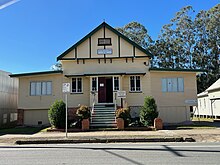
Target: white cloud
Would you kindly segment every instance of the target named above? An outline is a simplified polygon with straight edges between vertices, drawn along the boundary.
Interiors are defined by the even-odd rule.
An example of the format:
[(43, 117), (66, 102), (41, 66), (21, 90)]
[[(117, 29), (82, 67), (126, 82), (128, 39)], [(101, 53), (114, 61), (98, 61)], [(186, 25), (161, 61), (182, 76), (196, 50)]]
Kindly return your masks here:
[(0, 10), (13, 4), (19, 1), (20, 0), (0, 0)]

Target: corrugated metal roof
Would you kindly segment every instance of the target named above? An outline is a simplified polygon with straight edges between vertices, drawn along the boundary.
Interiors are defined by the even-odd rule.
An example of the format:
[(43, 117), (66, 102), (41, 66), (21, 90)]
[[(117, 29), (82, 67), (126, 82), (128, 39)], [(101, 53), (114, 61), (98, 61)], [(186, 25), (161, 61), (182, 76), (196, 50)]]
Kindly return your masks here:
[(219, 89), (220, 91), (220, 77), (216, 82), (211, 85), (206, 91), (209, 91)]
[(32, 76), (36, 75), (51, 74), (61, 74), (64, 72), (62, 70), (58, 70), (56, 71), (48, 71), (38, 72), (24, 73), (18, 74), (14, 74), (8, 75), (11, 77), (17, 77)]
[(83, 73), (79, 73), (68, 75), (64, 75), (67, 77), (82, 76), (91, 76), (106, 75), (144, 75), (147, 73), (145, 72), (85, 72)]
[(208, 96), (208, 91), (204, 91), (204, 92), (197, 94), (197, 97), (201, 97)]

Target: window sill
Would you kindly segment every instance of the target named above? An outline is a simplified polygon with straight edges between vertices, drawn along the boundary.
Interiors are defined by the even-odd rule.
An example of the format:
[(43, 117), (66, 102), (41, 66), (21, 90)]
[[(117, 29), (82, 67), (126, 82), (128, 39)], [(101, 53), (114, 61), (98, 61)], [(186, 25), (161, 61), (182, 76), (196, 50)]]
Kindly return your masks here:
[(52, 94), (50, 95), (28, 95), (32, 97), (32, 96), (36, 96), (34, 97), (39, 96), (37, 97), (41, 96), (39, 97), (46, 96), (52, 96)]
[(142, 91), (129, 91), (129, 93), (142, 93)]
[(165, 91), (167, 92), (163, 91), (161, 92), (164, 93), (184, 93), (184, 91)]
[(70, 93), (71, 95), (76, 94), (83, 94), (83, 92), (72, 92)]

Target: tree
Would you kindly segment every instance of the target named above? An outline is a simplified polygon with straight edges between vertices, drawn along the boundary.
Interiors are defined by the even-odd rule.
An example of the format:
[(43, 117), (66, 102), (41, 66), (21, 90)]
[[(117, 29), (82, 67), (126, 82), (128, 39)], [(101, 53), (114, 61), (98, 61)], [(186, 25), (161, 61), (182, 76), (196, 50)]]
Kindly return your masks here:
[(143, 25), (137, 22), (131, 22), (129, 23), (123, 27), (119, 28), (121, 27), (116, 28), (116, 30), (117, 30), (136, 43), (144, 48), (147, 48), (150, 44), (151, 42), (152, 44), (152, 40), (150, 36), (148, 35), (147, 30)]
[(56, 101), (52, 104), (48, 113), (50, 124), (56, 128), (64, 128), (65, 126), (66, 109), (65, 107), (66, 107), (65, 103), (61, 100), (60, 101)]
[(173, 18), (169, 24), (164, 25), (161, 31), (161, 35), (160, 35), (158, 40), (155, 42), (155, 46), (153, 52), (156, 56), (155, 61), (156, 66), (164, 68), (193, 68), (192, 64), (193, 52), (193, 47), (195, 43), (194, 30), (195, 26), (194, 26), (192, 17), (194, 12), (193, 8), (190, 6), (186, 6), (176, 13), (175, 17)]
[(132, 22), (128, 24), (121, 28), (117, 28), (120, 32), (144, 48), (149, 50), (154, 56), (152, 62), (152, 67), (166, 68), (197, 69), (206, 70), (206, 72), (201, 74), (197, 76), (197, 81), (198, 87), (197, 91), (200, 93), (206, 89), (220, 77), (220, 45), (219, 47), (220, 39), (220, 3), (215, 6), (207, 11), (201, 11), (196, 13), (192, 6), (187, 6), (182, 8), (169, 23), (163, 26), (161, 33), (156, 41), (152, 41), (151, 37), (147, 34), (147, 30), (144, 26), (137, 22)]
[(140, 111), (140, 122), (144, 125), (146, 126), (153, 125), (154, 119), (158, 117), (158, 115), (157, 106), (154, 98), (150, 96), (146, 96), (144, 100), (144, 104)]
[(196, 27), (196, 36), (197, 42), (195, 46), (195, 51), (199, 52), (198, 53), (197, 59), (195, 59), (195, 64), (207, 70), (207, 72), (199, 75), (197, 76), (198, 92), (202, 92), (215, 82), (219, 77), (220, 79), (220, 56), (219, 58), (220, 52), (219, 42), (220, 40), (220, 3), (209, 10), (207, 11), (200, 11), (197, 15), (195, 19)]
[(219, 62), (220, 58), (219, 56), (220, 52), (219, 52), (220, 18), (219, 9), (220, 5), (219, 4), (207, 11), (200, 11), (197, 15), (191, 6), (187, 6), (181, 9), (171, 21), (171, 23), (163, 26), (161, 33), (157, 41), (155, 41), (154, 45), (151, 50), (151, 51), (155, 56), (153, 64), (157, 67), (164, 68), (185, 68), (200, 69), (208, 71), (197, 76), (198, 92), (200, 93), (206, 89), (220, 77)]
[(58, 62), (50, 67), (52, 68), (51, 69), (56, 71), (61, 70), (62, 70), (62, 63), (60, 61)]

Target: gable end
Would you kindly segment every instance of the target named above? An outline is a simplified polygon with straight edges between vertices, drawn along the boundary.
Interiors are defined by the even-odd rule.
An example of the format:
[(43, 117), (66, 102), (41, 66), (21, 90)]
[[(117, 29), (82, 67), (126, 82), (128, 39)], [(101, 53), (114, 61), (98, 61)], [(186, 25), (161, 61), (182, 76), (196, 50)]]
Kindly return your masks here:
[[(104, 27), (108, 29), (132, 45), (133, 45), (134, 49), (136, 48), (143, 52), (143, 53), (147, 55), (146, 57), (152, 58), (150, 57), (154, 56), (148, 51), (143, 48), (139, 45), (134, 42), (127, 37), (122, 34), (115, 29), (106, 23), (104, 22), (101, 24), (88, 34), (79, 41), (64, 52), (61, 55), (57, 57), (57, 61), (61, 60), (65, 60), (67, 59), (63, 57), (65, 56), (69, 53), (75, 49), (76, 50), (79, 45), (88, 39), (90, 40), (92, 35), (98, 31), (102, 28)], [(76, 55), (75, 59), (78, 59)]]

